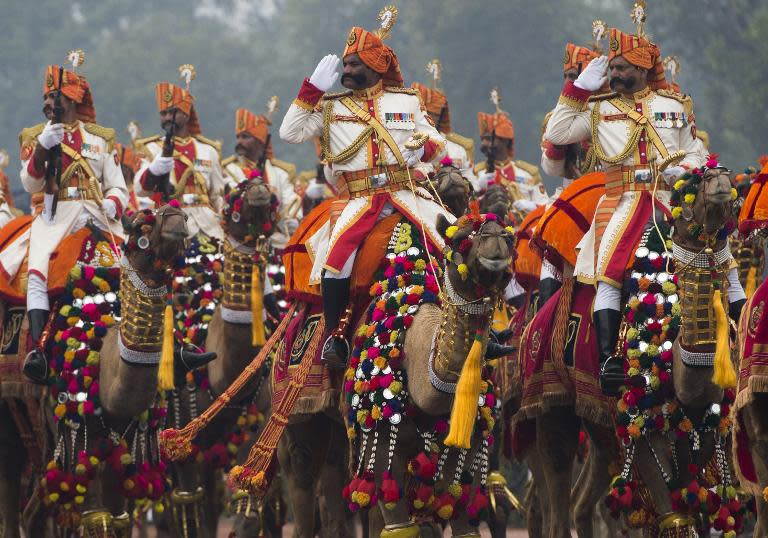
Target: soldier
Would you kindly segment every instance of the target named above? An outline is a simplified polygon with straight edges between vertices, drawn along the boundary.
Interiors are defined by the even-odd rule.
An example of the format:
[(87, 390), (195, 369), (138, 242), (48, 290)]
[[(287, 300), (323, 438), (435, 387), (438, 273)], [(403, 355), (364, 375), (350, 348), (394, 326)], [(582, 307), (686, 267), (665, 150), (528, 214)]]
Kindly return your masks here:
[(3, 148), (0, 152), (0, 229), (14, 218), (15, 219), (13, 198), (8, 177), (3, 170), (8, 164), (10, 159), (8, 154)]
[(189, 219), (187, 223), (190, 238), (200, 234), (220, 240), (224, 238), (220, 218), (225, 183), (220, 162), (220, 144), (203, 136), (200, 127), (189, 85), (195, 75), (194, 68), (187, 64), (180, 66), (180, 74), (186, 82), (186, 89), (168, 82), (161, 82), (155, 88), (156, 99), (162, 127), (167, 135), (157, 135), (136, 141), (136, 145), (142, 149), (143, 155), (140, 166), (134, 177), (134, 189), (137, 195), (163, 199), (177, 199)]
[[(123, 237), (119, 219), (127, 201), (128, 194), (115, 149), (115, 130), (95, 124), (95, 110), (89, 84), (83, 75), (53, 65), (47, 67), (43, 87), (43, 112), (48, 121), (23, 130), (20, 135), (22, 168), (20, 175), (25, 191), (32, 193), (44, 192), (43, 210), (32, 222), (29, 243), (27, 301), (30, 337), (33, 347), (24, 361), (23, 372), (36, 383), (44, 383), (48, 374), (47, 360), (39, 344), (50, 310), (47, 283), (49, 260), (52, 253), (64, 238), (90, 222), (117, 237)], [(56, 176), (45, 172), (53, 163), (52, 155), (58, 150), (61, 156), (61, 184), (56, 184)], [(84, 57), (81, 51), (75, 51), (69, 55), (74, 67), (81, 65)], [(61, 106), (60, 122), (55, 122), (57, 104)]]
[[(273, 154), (269, 126), (271, 122), (267, 116), (256, 115), (246, 109), (240, 108), (235, 113), (235, 132), (237, 139), (235, 154), (222, 161), (226, 181), (233, 186), (250, 177), (255, 172), (259, 174), (269, 186), (271, 191), (276, 195), (280, 204), (279, 213), (279, 220), (273, 233), (270, 238), (271, 245), (277, 249), (283, 249), (298, 225), (298, 221), (302, 218), (301, 201), (292, 184), (295, 174), (295, 165), (273, 159)], [(274, 106), (276, 109), (277, 98), (273, 97)]]
[(439, 60), (433, 58), (427, 66), (427, 70), (433, 77), (432, 88), (417, 82), (412, 83), (413, 88), (419, 91), (422, 101), (433, 123), (439, 132), (444, 135), (446, 142), (445, 150), (446, 154), (451, 160), (454, 167), (458, 168), (465, 177), (469, 178), (473, 176), (474, 153), (474, 141), (470, 138), (464, 137), (452, 131), (450, 113), (446, 95), (437, 87), (442, 75), (442, 66)]
[[(330, 166), (331, 174), (326, 178), (340, 193), (339, 205), (332, 209), (329, 223), (313, 238), (315, 251), (311, 281), (321, 280), (327, 338), (323, 350), (323, 358), (330, 367), (345, 368), (350, 347), (346, 339), (346, 319), (339, 323), (349, 300), (350, 277), (358, 247), (380, 218), (397, 211), (424, 228), (430, 241), (437, 246), (444, 244), (435, 227), (437, 215), (442, 214), (452, 222), (453, 217), (435, 202), (427, 191), (416, 183), (421, 179), (413, 167), (421, 162), (431, 162), (443, 152), (445, 140), (429, 122), (416, 90), (404, 88), (397, 55), (381, 40), (389, 34), (391, 25), (384, 25), (378, 35), (356, 26), (349, 33), (343, 55), (343, 75), (340, 82), (349, 90), (338, 94), (326, 94), (338, 78), (339, 58), (334, 55), (324, 57), (309, 78), (304, 81), (298, 96), (291, 105), (280, 128), (280, 137), (288, 143), (300, 143), (322, 134), (323, 154)], [(392, 24), (396, 18), (397, 10), (391, 10), (386, 17)], [(414, 133), (422, 134), (417, 145)]]
[[(638, 18), (638, 35), (626, 34), (616, 29), (610, 29), (610, 55), (594, 59), (573, 82), (567, 80), (547, 127), (545, 137), (557, 146), (590, 140), (596, 163), (606, 171), (606, 193), (601, 200), (590, 228), (580, 243), (575, 272), (579, 281), (596, 284), (597, 292), (594, 308), (594, 323), (598, 332), (603, 391), (613, 395), (618, 387), (606, 386), (603, 381), (611, 377), (611, 372), (624, 375), (621, 361), (612, 359), (619, 329), (621, 292), (624, 271), (632, 248), (617, 248), (643, 231), (657, 202), (669, 209), (670, 184), (688, 168), (702, 166), (706, 158), (695, 136), (695, 125), (686, 112), (685, 96), (667, 90), (658, 47), (645, 38)], [(729, 296), (732, 316), (743, 306), (744, 296), (734, 268), (729, 274)], [(613, 92), (590, 102), (590, 96), (602, 89), (607, 76)]]
[(515, 149), (514, 145), (515, 137), (514, 125), (506, 112), (501, 109), (498, 89), (494, 88), (491, 93), (491, 102), (496, 106), (496, 112), (492, 114), (478, 112), (477, 116), (481, 142), (481, 151), (487, 158), (485, 162), (477, 164), (474, 169), (476, 177), (474, 184), (475, 192), (482, 193), (492, 184), (499, 184), (505, 186), (509, 192), (515, 209), (523, 213), (528, 213), (538, 206), (546, 203), (548, 199), (537, 167), (522, 160), (514, 160)]

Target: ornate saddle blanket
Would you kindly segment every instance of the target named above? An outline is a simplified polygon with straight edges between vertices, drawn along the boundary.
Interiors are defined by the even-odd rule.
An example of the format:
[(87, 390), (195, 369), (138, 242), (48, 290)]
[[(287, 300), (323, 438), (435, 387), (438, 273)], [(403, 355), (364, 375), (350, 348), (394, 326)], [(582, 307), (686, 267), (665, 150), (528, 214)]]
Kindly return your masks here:
[(739, 324), (739, 348), (742, 352), (738, 372), (736, 398), (734, 408), (737, 419), (734, 440), (736, 470), (745, 489), (757, 495), (762, 494), (763, 485), (759, 484), (752, 456), (750, 443), (745, 431), (740, 412), (753, 398), (755, 394), (768, 392), (768, 312), (765, 307), (768, 302), (768, 281), (764, 281), (745, 305)]
[[(319, 286), (309, 285), (309, 277), (312, 267), (312, 261), (303, 242), (313, 234), (327, 219), (331, 204), (323, 202), (306, 217), (284, 251), (283, 258), (286, 269), (286, 289), (288, 298), (306, 303), (305, 308), (291, 322), (284, 337), (276, 350), (272, 381), (273, 385), (273, 401), (280, 401), (308, 348), (315, 350), (313, 362), (293, 411), (297, 414), (318, 412), (337, 404), (341, 389), (342, 372), (335, 373), (327, 369), (320, 361), (322, 331), (316, 330), (322, 315), (321, 299)], [(361, 246), (353, 268), (350, 298), (355, 305), (353, 319), (358, 319), (370, 302), (369, 290), (375, 274), (385, 256), (394, 228), (403, 217), (397, 213), (379, 221)]]
[[(594, 286), (575, 284), (570, 279), (539, 311), (525, 330), (521, 343), (519, 371), (519, 382), (522, 386), (522, 400), (520, 409), (514, 420), (516, 453), (524, 450), (530, 441), (530, 425), (521, 428), (522, 424), (537, 417), (551, 407), (565, 405), (574, 406), (577, 415), (610, 427), (613, 411), (607, 399), (603, 396), (598, 383), (599, 365), (596, 333), (593, 327), (591, 310), (595, 292)], [(569, 299), (572, 284), (572, 300)]]
[(605, 174), (601, 172), (594, 172), (580, 177), (562, 191), (560, 195), (544, 213), (538, 222), (531, 241), (531, 248), (538, 252), (541, 257), (548, 260), (562, 271), (564, 262), (576, 266), (576, 246), (589, 229), (600, 199), (605, 192)]
[[(13, 220), (0, 230), (0, 252), (10, 248), (17, 250), (20, 262), (15, 271), (0, 266), (0, 298), (7, 303), (14, 305), (24, 305), (26, 301), (27, 275), (27, 261), (30, 229), (33, 217), (26, 215)], [(92, 234), (90, 228), (84, 228), (65, 238), (52, 255), (50, 260), (48, 280), (49, 294), (53, 296), (58, 295), (63, 291), (68, 279), (70, 270), (80, 256), (83, 244)]]

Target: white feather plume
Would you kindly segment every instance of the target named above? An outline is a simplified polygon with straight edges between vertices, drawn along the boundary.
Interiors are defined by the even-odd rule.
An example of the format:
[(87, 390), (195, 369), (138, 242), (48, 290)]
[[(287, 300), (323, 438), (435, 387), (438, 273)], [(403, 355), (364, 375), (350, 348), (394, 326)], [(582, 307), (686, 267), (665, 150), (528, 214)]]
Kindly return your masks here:
[(8, 152), (4, 149), (0, 149), (0, 169), (4, 168), (9, 165), (10, 159)]
[(396, 6), (392, 5), (387, 5), (378, 14), (377, 18), (380, 22), (380, 27), (377, 33), (381, 39), (386, 39), (390, 34), (397, 20), (398, 14), (398, 10)]
[(141, 135), (141, 131), (140, 127), (136, 121), (130, 121), (127, 126), (127, 131), (132, 141), (137, 140)]
[(71, 64), (74, 69), (76, 69), (84, 64), (85, 60), (85, 52), (81, 49), (74, 49), (67, 54), (67, 62)]
[(196, 71), (193, 65), (189, 64), (184, 64), (179, 67), (179, 73), (180, 79), (184, 81), (186, 85), (186, 90), (189, 91), (190, 84), (192, 80), (196, 79)]

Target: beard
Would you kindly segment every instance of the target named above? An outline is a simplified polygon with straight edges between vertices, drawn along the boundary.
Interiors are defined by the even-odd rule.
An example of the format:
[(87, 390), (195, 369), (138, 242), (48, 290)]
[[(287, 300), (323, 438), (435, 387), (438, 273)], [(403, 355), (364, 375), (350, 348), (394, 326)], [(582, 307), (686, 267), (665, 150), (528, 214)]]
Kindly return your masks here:
[(161, 127), (164, 131), (168, 132), (173, 128), (174, 130), (178, 130), (179, 126), (178, 124), (170, 120), (168, 120), (161, 123)]
[(364, 86), (367, 82), (367, 76), (360, 74), (355, 75), (351, 74), (344, 74), (341, 78), (341, 84), (346, 86), (345, 83), (346, 81), (350, 81), (354, 82), (356, 86), (360, 86), (360, 87)]

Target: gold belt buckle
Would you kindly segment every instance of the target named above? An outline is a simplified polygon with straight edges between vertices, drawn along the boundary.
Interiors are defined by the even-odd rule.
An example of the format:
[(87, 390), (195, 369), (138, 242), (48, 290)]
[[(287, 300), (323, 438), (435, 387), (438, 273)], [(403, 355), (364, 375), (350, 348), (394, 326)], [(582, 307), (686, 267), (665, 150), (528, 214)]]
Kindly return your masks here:
[(635, 170), (634, 173), (634, 181), (637, 183), (650, 183), (652, 180), (652, 175), (650, 170)]
[(388, 178), (386, 172), (381, 173), (369, 176), (368, 180), (370, 188), (375, 189), (385, 187), (388, 183)]

